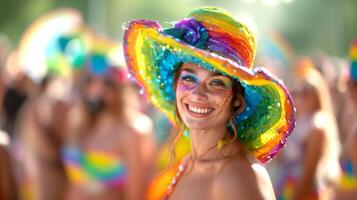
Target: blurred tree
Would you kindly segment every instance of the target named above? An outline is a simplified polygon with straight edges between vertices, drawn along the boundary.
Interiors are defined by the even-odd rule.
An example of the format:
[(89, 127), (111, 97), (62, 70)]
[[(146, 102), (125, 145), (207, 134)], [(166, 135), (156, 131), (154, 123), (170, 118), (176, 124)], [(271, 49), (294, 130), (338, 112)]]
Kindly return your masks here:
[(75, 1), (77, 0), (10, 0), (12, 1), (4, 0), (0, 0), (0, 31), (9, 37), (16, 47), (19, 41), (22, 34), (33, 20), (45, 13), (55, 8), (62, 7), (71, 7), (76, 8), (80, 10), (86, 15), (87, 5), (87, 0)]
[(239, 17), (247, 18), (252, 21), (254, 26), (258, 27), (258, 37), (263, 37), (269, 31), (273, 29), (281, 33), (286, 36), (298, 53), (309, 53), (320, 50), (330, 54), (341, 56), (346, 55), (349, 43), (357, 33), (357, 0), (294, 0), (178, 0), (174, 1), (162, 0), (46, 0), (0, 0), (0, 31), (10, 36), (16, 45), (22, 33), (31, 21), (48, 10), (58, 7), (68, 6), (76, 8), (82, 11), (84, 16), (88, 18), (88, 23), (96, 30), (119, 40), (122, 38), (122, 24), (134, 18), (143, 18), (157, 20), (162, 24), (179, 19), (187, 15), (190, 10), (195, 7), (209, 5), (222, 7), (237, 15)]

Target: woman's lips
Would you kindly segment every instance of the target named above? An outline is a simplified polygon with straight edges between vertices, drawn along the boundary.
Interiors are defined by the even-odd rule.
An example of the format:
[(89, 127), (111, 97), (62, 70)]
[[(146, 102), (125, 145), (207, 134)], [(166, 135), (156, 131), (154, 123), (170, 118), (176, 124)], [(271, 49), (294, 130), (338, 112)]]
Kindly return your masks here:
[(185, 106), (189, 114), (195, 117), (205, 117), (209, 115), (214, 109), (209, 107), (202, 106), (198, 106), (189, 104), (185, 104)]

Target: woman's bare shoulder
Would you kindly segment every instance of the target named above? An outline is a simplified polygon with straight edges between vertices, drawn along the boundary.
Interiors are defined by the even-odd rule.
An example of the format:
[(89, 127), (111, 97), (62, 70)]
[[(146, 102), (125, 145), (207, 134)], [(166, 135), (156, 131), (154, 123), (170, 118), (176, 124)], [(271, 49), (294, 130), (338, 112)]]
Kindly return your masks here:
[(217, 176), (214, 181), (213, 191), (215, 199), (237, 199), (238, 196), (241, 200), (250, 199), (275, 199), (273, 188), (268, 174), (264, 167), (258, 164), (253, 164), (246, 160), (235, 160), (237, 161), (228, 162), (221, 170)]

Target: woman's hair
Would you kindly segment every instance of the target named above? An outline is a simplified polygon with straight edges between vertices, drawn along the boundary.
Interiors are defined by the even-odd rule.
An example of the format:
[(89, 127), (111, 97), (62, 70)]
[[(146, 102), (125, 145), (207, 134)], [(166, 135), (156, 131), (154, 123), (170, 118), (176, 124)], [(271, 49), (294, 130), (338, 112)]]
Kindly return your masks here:
[(317, 109), (331, 113), (333, 113), (333, 108), (330, 94), (328, 86), (326, 82), (322, 76), (317, 70), (313, 69), (309, 69), (305, 76), (304, 75), (303, 85), (306, 86), (302, 89), (311, 91), (315, 96), (317, 101)]
[[(338, 135), (337, 121), (333, 111), (332, 102), (328, 86), (323, 76), (317, 70), (312, 68), (305, 74), (303, 82), (304, 86), (303, 90), (306, 90), (312, 92), (315, 98), (316, 104), (316, 109), (311, 112), (315, 113), (314, 121), (316, 124), (317, 128), (323, 129), (327, 138), (327, 145), (326, 150), (322, 157), (320, 164), (317, 170), (317, 174), (320, 174), (321, 169), (323, 172), (326, 168), (326, 165), (330, 167), (330, 168), (334, 166), (335, 162), (329, 163), (330, 162), (338, 160), (338, 157), (341, 149)], [(333, 173), (327, 173), (326, 176), (332, 180), (336, 181), (337, 176), (338, 172), (336, 167), (336, 170), (333, 170)]]
[[(232, 130), (227, 129), (230, 131), (230, 135), (225, 134), (225, 137), (229, 137), (232, 139), (227, 143), (229, 144), (233, 142), (237, 139), (237, 132), (234, 120), (234, 116), (240, 113), (244, 110), (245, 105), (244, 98), (244, 89), (240, 82), (238, 80), (234, 79), (233, 78), (233, 83), (232, 88), (233, 96), (231, 104), (232, 107), (229, 120), (228, 122), (232, 129)], [(188, 131), (186, 126), (182, 120), (182, 119), (178, 111), (176, 101), (174, 105), (175, 109), (174, 114), (174, 118), (175, 122), (174, 127), (172, 130), (172, 134), (170, 149), (170, 163), (174, 163), (176, 159), (176, 154), (175, 147), (180, 138), (182, 137), (185, 131)], [(177, 64), (175, 68), (174, 74), (174, 81), (173, 88), (175, 92), (176, 90), (177, 84), (181, 67), (183, 63), (182, 62)], [(241, 105), (237, 106), (233, 106), (233, 102), (237, 99), (241, 99)], [(229, 139), (227, 138), (221, 138), (224, 139)], [(223, 146), (222, 148), (219, 149), (223, 149)]]
[(238, 81), (234, 79), (233, 82), (232, 93), (233, 91), (233, 97), (232, 102), (234, 102), (236, 100), (240, 99), (241, 103), (239, 106), (236, 106), (232, 105), (231, 113), (230, 116), (229, 120), (229, 124), (232, 130), (231, 129), (231, 133), (233, 136), (232, 140), (229, 142), (231, 143), (235, 141), (237, 139), (238, 135), (236, 128), (236, 125), (234, 121), (234, 116), (235, 116), (242, 112), (245, 108), (245, 93), (244, 88), (239, 81)]

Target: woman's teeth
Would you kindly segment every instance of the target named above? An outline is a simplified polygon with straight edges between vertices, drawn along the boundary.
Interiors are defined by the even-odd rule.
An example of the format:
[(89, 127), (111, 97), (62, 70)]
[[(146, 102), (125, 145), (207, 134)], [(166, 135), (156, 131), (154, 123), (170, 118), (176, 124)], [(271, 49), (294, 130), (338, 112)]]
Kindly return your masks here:
[(212, 111), (214, 109), (206, 108), (200, 108), (194, 107), (190, 105), (188, 107), (190, 111), (194, 112), (195, 113), (206, 114)]

